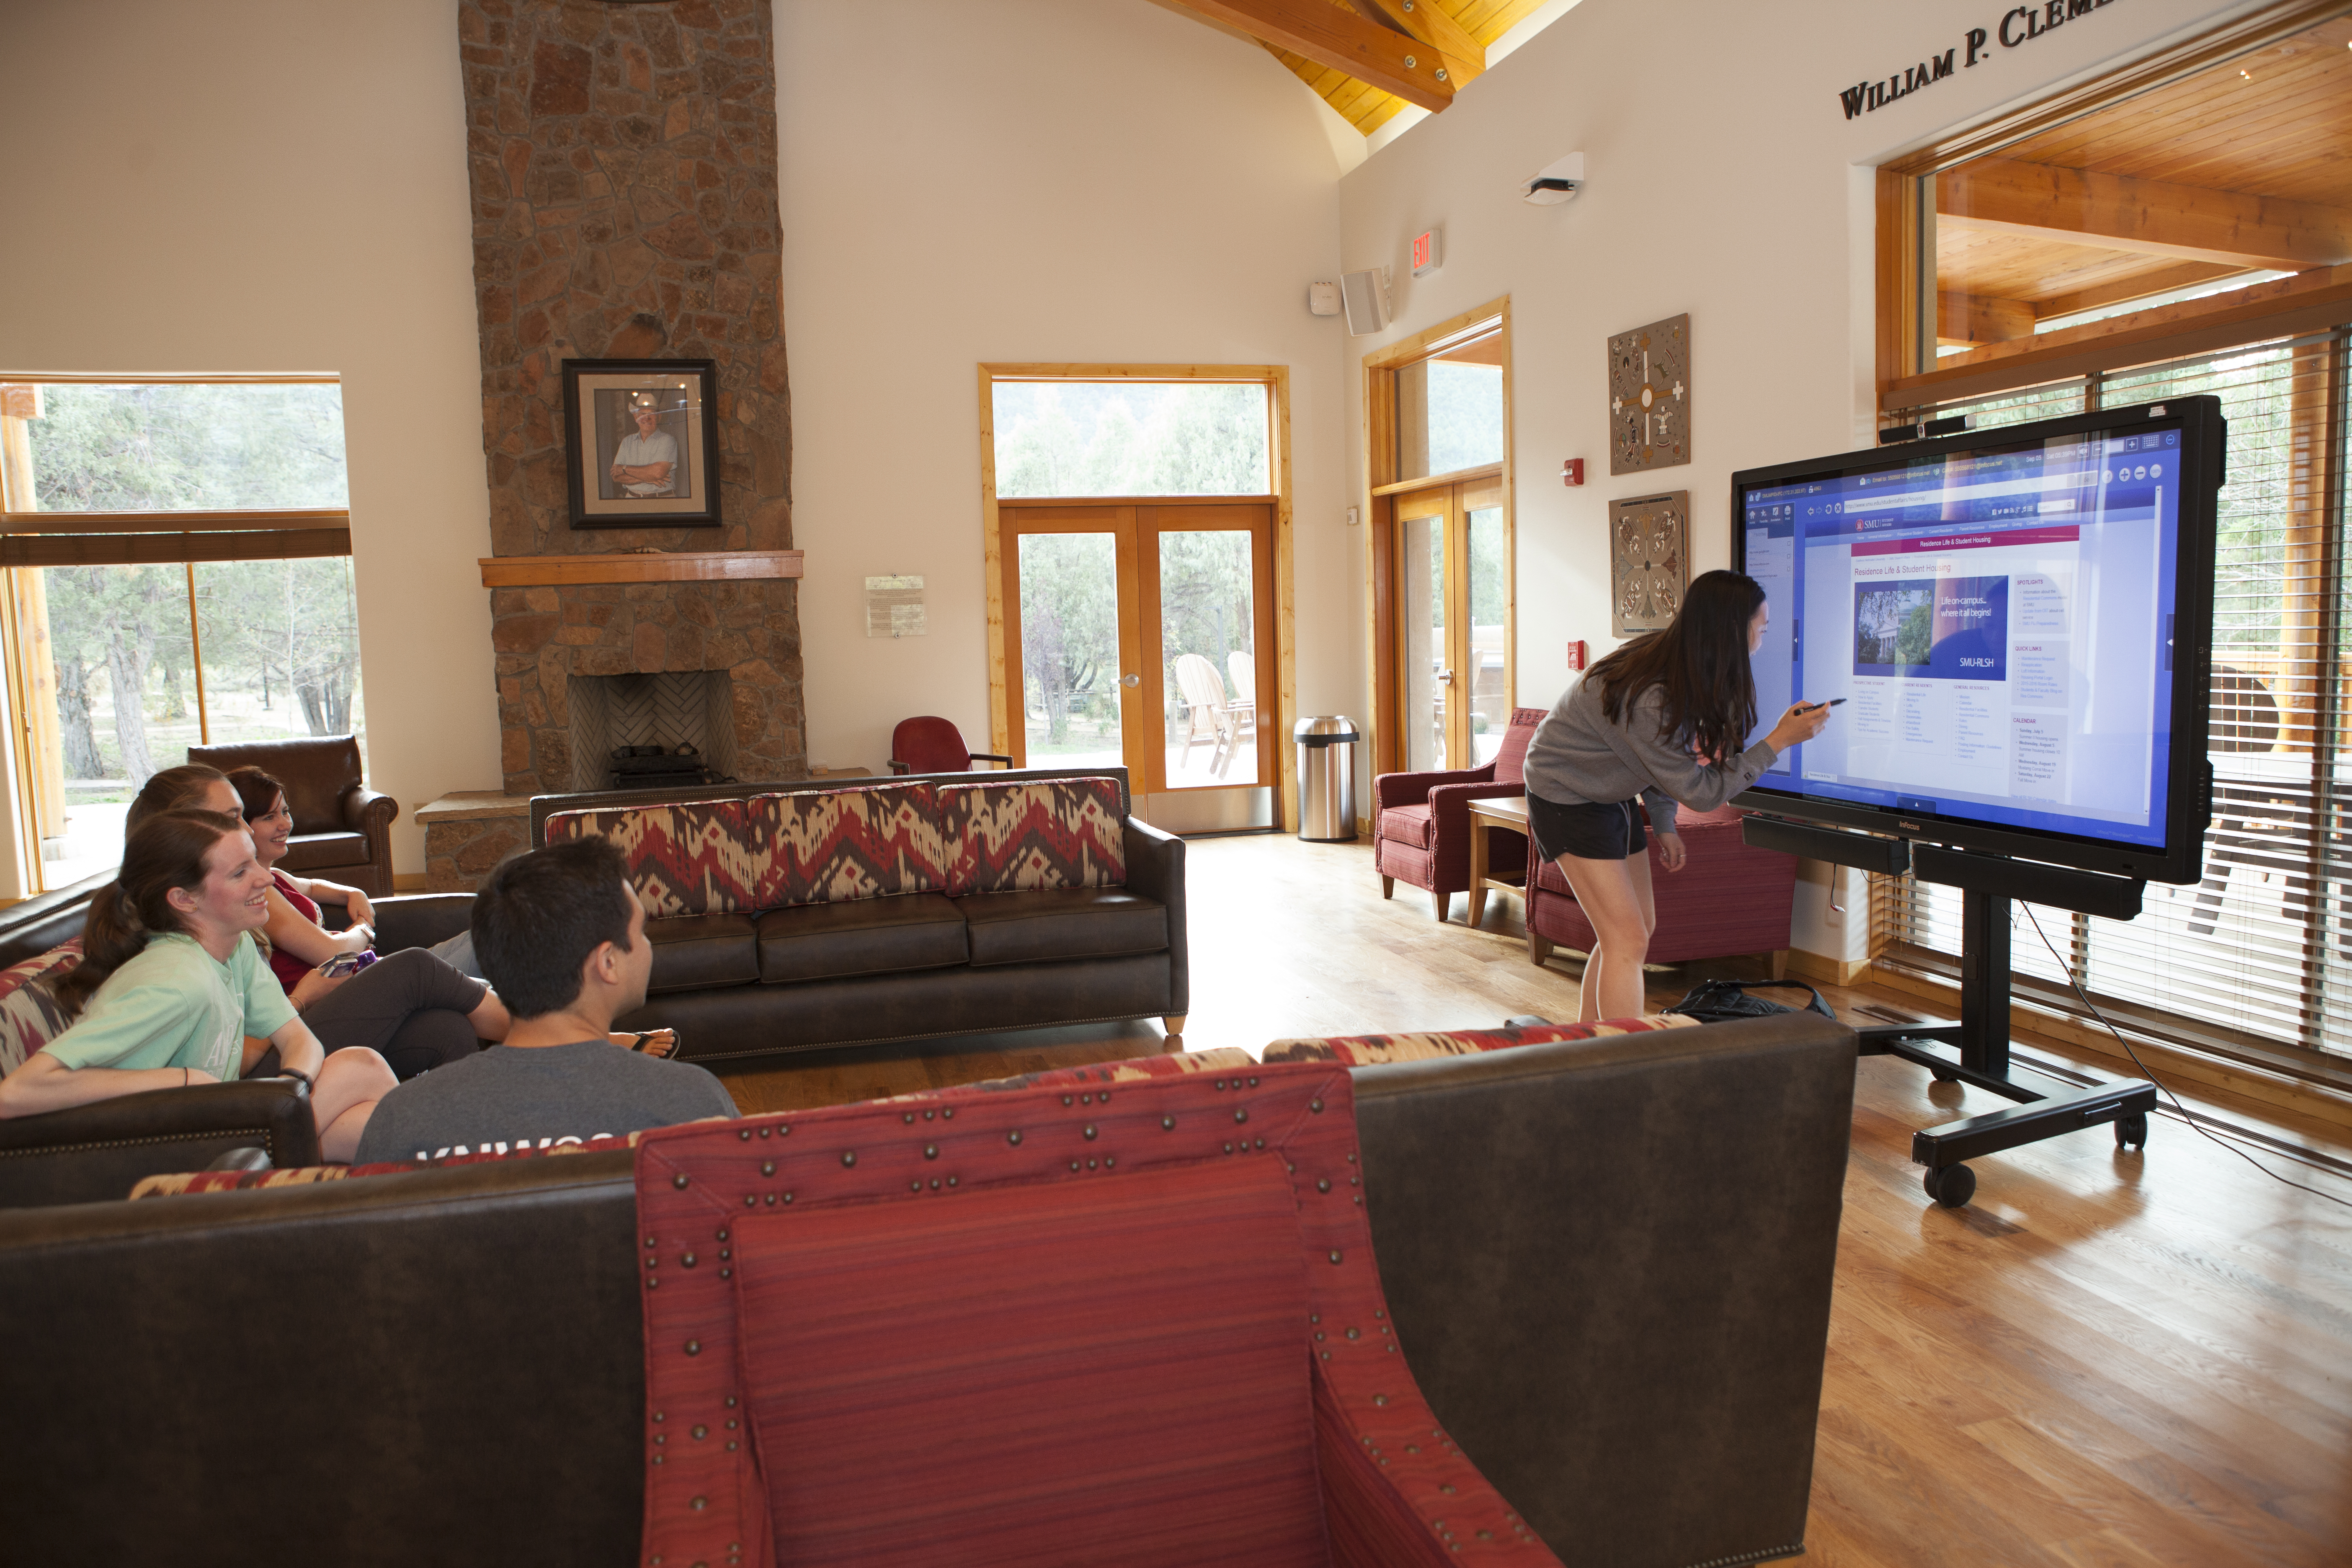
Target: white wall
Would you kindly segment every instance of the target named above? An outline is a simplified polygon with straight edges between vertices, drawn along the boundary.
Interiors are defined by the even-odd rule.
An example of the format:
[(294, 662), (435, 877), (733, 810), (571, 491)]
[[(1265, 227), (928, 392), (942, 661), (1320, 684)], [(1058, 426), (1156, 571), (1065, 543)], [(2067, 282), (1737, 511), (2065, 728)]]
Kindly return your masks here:
[[(0, 93), (13, 130), (7, 182), (11, 222), (0, 230), (0, 373), (332, 371), (342, 377), (372, 783), (413, 809), (448, 789), (498, 787), (498, 740), (487, 600), (474, 561), (488, 552), (461, 93), (453, 5), (320, 5), (302, 0), (226, 0), (196, 8), (171, 0), (15, 0), (0, 9)], [(421, 836), (405, 816), (394, 830), (398, 867), (422, 870)]]
[[(1992, 44), (1990, 57), (1886, 108), (1847, 121), (1836, 92), (1959, 45), (1969, 26), (1997, 30), (2004, 7), (1990, 0), (1923, 0), (1873, 7), (1815, 0), (1765, 5), (1714, 0), (1584, 0), (1467, 89), (1447, 111), (1417, 124), (1341, 180), (1343, 266), (1391, 268), (1398, 316), (1389, 334), (1351, 343), (1350, 365), (1365, 352), (1506, 293), (1513, 300), (1518, 702), (1549, 705), (1567, 684), (1570, 639), (1609, 649), (1607, 509), (1611, 499), (1682, 489), (1692, 494), (1694, 573), (1730, 564), (1729, 476), (1737, 469), (1873, 445), (1874, 167), (1890, 157), (2243, 6), (2197, 0), (2120, 0), (2015, 49)], [(1685, 467), (1610, 478), (1604, 344), (1611, 334), (1686, 311), (1693, 321), (1693, 461)], [(1832, 956), (1861, 955), (1861, 919), (1828, 922), (1829, 879), (1811, 873), (1799, 889), (1799, 946)], [(1579, 149), (1587, 154), (1588, 186), (1570, 204), (1542, 208), (1520, 201), (1515, 182)], [(1410, 277), (1409, 237), (1433, 223), (1445, 226), (1444, 268), (1420, 281)], [(1359, 474), (1360, 377), (1349, 376), (1349, 475)], [(1586, 458), (1587, 485), (1568, 490), (1558, 479), (1563, 458)]]
[[(971, 742), (989, 732), (976, 366), (982, 362), (1280, 363), (1291, 366), (1300, 710), (1361, 712), (1357, 538), (1347, 528), (1342, 326), (1306, 310), (1307, 284), (1336, 276), (1339, 163), (1324, 127), (1330, 111), (1265, 50), (1144, 0), (892, 0), (887, 6), (779, 0), (776, 11), (786, 323), (793, 396), (795, 543), (809, 553), (801, 602), (812, 763), (881, 768), (896, 721), (929, 711), (952, 718)], [(921, 639), (866, 639), (860, 600), (866, 575), (905, 573), (926, 577), (929, 633)]]

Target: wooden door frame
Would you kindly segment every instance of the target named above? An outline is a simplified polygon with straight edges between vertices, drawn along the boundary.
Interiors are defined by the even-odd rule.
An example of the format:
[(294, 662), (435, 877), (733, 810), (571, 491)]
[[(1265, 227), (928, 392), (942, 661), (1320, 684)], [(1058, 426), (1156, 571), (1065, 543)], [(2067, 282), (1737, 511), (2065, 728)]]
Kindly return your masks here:
[[(1285, 365), (985, 363), (977, 365), (987, 644), (992, 749), (1008, 755), (1013, 726), (1009, 706), (1003, 541), (994, 460), (993, 384), (1001, 380), (1067, 380), (1255, 384), (1268, 388), (1269, 454), (1274, 487), (1271, 497), (1191, 498), (1126, 498), (1095, 504), (1159, 505), (1183, 501), (1219, 500), (1271, 502), (1274, 510), (1274, 618), (1276, 707), (1270, 726), (1260, 713), (1259, 734), (1279, 742), (1280, 767), (1272, 816), (1276, 831), (1295, 827), (1296, 751), (1286, 743), (1297, 704), (1296, 645), (1289, 367)], [(1038, 498), (1016, 498), (1011, 504), (1032, 505)]]
[[(1369, 706), (1368, 747), (1372, 774), (1399, 771), (1401, 722), (1397, 708), (1401, 694), (1394, 658), (1398, 607), (1391, 563), (1395, 559), (1394, 494), (1496, 473), (1501, 484), (1507, 574), (1505, 608), (1506, 708), (1517, 706), (1517, 600), (1516, 497), (1512, 393), (1511, 299), (1507, 295), (1364, 356), (1363, 495)], [(1396, 370), (1487, 321), (1496, 321), (1501, 336), (1503, 456), (1500, 465), (1447, 474), (1399, 478), (1396, 468)]]

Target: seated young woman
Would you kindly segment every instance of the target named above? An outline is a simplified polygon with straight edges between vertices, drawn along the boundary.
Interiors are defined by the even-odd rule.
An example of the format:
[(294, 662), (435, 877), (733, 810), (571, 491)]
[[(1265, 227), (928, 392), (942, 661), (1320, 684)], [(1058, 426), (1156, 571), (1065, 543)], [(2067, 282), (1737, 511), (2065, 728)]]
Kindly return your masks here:
[[(503, 1041), (513, 1025), (509, 1012), (488, 984), (468, 977), (426, 949), (407, 949), (386, 955), (348, 977), (330, 977), (316, 966), (340, 956), (367, 951), (373, 940), (373, 908), (362, 891), (320, 879), (295, 877), (275, 868), (288, 850), (293, 823), (279, 781), (249, 765), (225, 775), (271, 881), (264, 935), (270, 948), (269, 966), (299, 1011), (329, 1047), (362, 1046), (380, 1051), (402, 1079), (476, 1053), (482, 1041)], [(614, 1043), (655, 1056), (670, 1056), (677, 1047), (675, 1030), (614, 1034)], [(343, 931), (329, 932), (319, 921), (320, 900), (342, 905), (353, 923)]]
[(0, 1082), (0, 1118), (37, 1114), (143, 1091), (236, 1079), (244, 1068), (246, 1037), (263, 1037), (279, 1056), (278, 1073), (308, 1081), (323, 1158), (349, 1163), (375, 1104), (397, 1081), (382, 1056), (365, 1049), (328, 1052), (294, 1009), (248, 936), (267, 920), (268, 877), (254, 855), (251, 837), (236, 816), (200, 811), (167, 811), (147, 816), (130, 835), (118, 880), (92, 895), (85, 928), (83, 961), (57, 988), (68, 1006), (85, 1006), (75, 1023)]

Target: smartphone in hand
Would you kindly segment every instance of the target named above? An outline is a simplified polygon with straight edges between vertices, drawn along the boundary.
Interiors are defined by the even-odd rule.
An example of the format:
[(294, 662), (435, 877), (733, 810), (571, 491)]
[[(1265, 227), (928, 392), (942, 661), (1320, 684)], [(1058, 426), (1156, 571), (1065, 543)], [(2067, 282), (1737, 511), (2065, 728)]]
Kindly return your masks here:
[(337, 954), (318, 965), (319, 973), (331, 979), (347, 979), (375, 963), (377, 956), (371, 949), (355, 952)]

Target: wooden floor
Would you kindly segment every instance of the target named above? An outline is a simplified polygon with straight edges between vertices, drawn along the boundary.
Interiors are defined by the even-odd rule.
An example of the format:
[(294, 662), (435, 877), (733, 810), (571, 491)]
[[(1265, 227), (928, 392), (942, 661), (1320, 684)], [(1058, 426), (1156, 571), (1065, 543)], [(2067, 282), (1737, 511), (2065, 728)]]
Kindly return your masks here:
[[(2352, 1564), (2352, 1210), (2270, 1180), (2162, 1110), (2145, 1153), (2119, 1152), (2104, 1127), (1978, 1162), (1975, 1201), (1956, 1212), (1928, 1203), (1907, 1155), (1911, 1131), (2006, 1103), (1884, 1057), (1861, 1062), (1806, 1562), (1851, 1568), (1932, 1568), (1936, 1565)], [(1541, 971), (1527, 963), (1517, 900), (1492, 898), (1481, 930), (1435, 922), (1428, 896), (1406, 888), (1383, 903), (1367, 848), (1259, 837), (1195, 841), (1189, 848), (1193, 1010), (1181, 1047), (1259, 1047), (1286, 1036), (1488, 1026), (1517, 1014), (1573, 1018), (1579, 963), (1562, 952)], [(788, 1110), (1171, 1048), (1154, 1025), (1017, 1033), (827, 1054), (727, 1074), (745, 1110)], [(2327, 1159), (2352, 1160), (2343, 1128), (2213, 1090), (2181, 1094), (2188, 1107)], [(1760, 963), (1740, 961), (1653, 973), (1652, 1005), (1670, 1003), (1705, 974), (1763, 975)], [(2259, 1149), (2263, 1163), (2335, 1198), (2352, 1203), (2352, 1181)], [(1890, 989), (1825, 990), (1844, 1016), (1860, 1005), (1917, 1016), (1917, 999)], [(2049, 1043), (2020, 1042), (2042, 1060), (2084, 1062)]]

